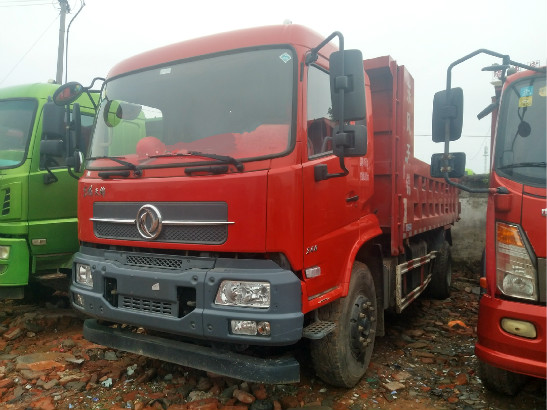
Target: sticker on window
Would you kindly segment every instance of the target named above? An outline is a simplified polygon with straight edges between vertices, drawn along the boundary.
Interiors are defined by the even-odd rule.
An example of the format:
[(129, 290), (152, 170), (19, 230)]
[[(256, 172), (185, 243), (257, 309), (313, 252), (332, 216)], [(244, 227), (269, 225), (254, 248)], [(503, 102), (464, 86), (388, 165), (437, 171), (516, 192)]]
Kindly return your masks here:
[(285, 63), (289, 62), (292, 58), (289, 54), (285, 52), (278, 57)]
[(533, 96), (533, 86), (528, 86), (526, 87), (522, 87), (520, 90), (520, 97), (529, 97)]
[(547, 93), (547, 87), (541, 87), (539, 90), (539, 95), (543, 97), (546, 97)]
[(160, 75), (164, 75), (172, 73), (171, 72), (171, 67), (166, 67), (168, 68), (164, 68), (160, 69)]
[(531, 96), (527, 97), (523, 97), (519, 98), (519, 108), (528, 107), (532, 106), (532, 101), (533, 97)]

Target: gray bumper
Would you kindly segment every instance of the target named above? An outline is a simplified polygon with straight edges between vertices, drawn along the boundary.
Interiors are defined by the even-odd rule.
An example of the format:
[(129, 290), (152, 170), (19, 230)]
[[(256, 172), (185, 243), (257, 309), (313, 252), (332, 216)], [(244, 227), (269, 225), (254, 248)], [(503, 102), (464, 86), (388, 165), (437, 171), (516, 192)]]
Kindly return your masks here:
[[(74, 263), (83, 263), (91, 266), (93, 275), (93, 289), (74, 282), (74, 272), (70, 289), (74, 308), (93, 317), (118, 323), (123, 323), (190, 338), (230, 343), (269, 346), (293, 344), (302, 338), (303, 315), (301, 308), (301, 282), (292, 272), (282, 269), (272, 261), (256, 260), (201, 258), (141, 253), (128, 253), (83, 247), (74, 257)], [(271, 288), (271, 306), (265, 309), (215, 305), (214, 301), (219, 284), (225, 279), (238, 280), (268, 281)], [(270, 322), (271, 336), (249, 336), (232, 334), (230, 323), (232, 319)], [(79, 299), (84, 301), (83, 306), (74, 303), (76, 293), (80, 295)]]

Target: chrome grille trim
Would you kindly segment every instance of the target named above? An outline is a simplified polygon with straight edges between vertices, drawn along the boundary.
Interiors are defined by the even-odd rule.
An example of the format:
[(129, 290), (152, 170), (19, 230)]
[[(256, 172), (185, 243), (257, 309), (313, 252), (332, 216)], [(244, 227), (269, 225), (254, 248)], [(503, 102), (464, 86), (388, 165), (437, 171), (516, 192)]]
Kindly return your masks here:
[[(228, 227), (236, 223), (228, 220), (228, 205), (224, 202), (106, 202), (99, 201), (93, 204), (93, 216), (89, 219), (92, 224), (95, 237), (105, 239), (140, 241), (150, 241), (174, 243), (219, 245), (225, 243), (228, 238)], [(141, 209), (148, 206), (153, 208), (157, 213), (160, 226), (157, 236), (150, 238), (142, 234), (142, 223), (151, 223), (143, 216), (139, 217)]]

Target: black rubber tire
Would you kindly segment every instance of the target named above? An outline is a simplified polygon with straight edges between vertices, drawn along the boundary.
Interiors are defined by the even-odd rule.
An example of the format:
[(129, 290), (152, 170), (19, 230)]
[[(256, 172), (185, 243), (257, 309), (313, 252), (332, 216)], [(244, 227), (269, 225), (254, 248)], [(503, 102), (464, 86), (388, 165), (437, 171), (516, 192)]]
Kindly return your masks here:
[(377, 324), (376, 299), (374, 282), (368, 267), (358, 261), (353, 266), (348, 295), (344, 298), (339, 299), (320, 309), (319, 316), (321, 320), (335, 322), (336, 329), (323, 339), (311, 341), (310, 352), (316, 374), (325, 382), (334, 386), (351, 388), (356, 385), (363, 376), (368, 367), (373, 350)]
[(439, 251), (439, 252), (433, 261), (432, 270), (432, 278), (428, 287), (429, 289), (427, 295), (436, 299), (444, 299), (449, 298), (452, 279), (452, 262), (450, 245), (445, 239)]
[(483, 384), (488, 390), (510, 396), (516, 395), (527, 381), (528, 377), (524, 375), (512, 372), (492, 366), (479, 360), (479, 376)]

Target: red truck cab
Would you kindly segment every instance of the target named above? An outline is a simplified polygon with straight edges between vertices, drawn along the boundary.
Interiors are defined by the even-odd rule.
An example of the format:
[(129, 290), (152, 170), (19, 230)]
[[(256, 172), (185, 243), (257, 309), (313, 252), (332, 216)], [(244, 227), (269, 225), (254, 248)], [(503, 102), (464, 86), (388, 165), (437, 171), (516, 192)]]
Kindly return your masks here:
[(490, 180), (490, 187), (504, 186), (509, 193), (491, 195), (488, 200), (485, 260), (486, 293), (481, 297), (480, 304), (476, 353), (481, 363), (481, 376), (485, 384), (509, 394), (514, 394), (519, 391), (523, 380), (522, 375), (546, 378), (546, 319), (546, 218), (547, 214), (546, 191), (546, 80), (545, 73), (527, 70), (509, 76), (502, 89), (492, 147), (493, 159)]
[[(479, 362), (479, 374), (485, 386), (492, 390), (511, 395), (518, 393), (528, 375), (546, 379), (547, 360), (546, 355), (546, 236), (546, 99), (547, 95), (545, 67), (532, 67), (510, 60), (508, 56), (482, 48), (450, 64), (447, 79), (447, 89), (435, 94), (433, 114), (433, 141), (445, 143), (445, 153), (432, 156), (432, 176), (444, 176), (448, 183), (471, 192), (488, 193), (485, 257), (481, 285), (485, 290), (480, 300), (477, 334), (478, 338), (475, 349)], [(457, 65), (479, 54), (487, 54), (502, 59), (502, 64), (486, 67), (482, 70), (501, 72), (492, 104), (477, 115), (479, 119), (492, 112), (492, 158), (490, 174), (490, 187), (484, 190), (467, 188), (448, 179), (461, 176), (465, 165), (465, 154), (448, 152), (449, 142), (458, 139), (461, 134), (463, 105), (463, 92), (461, 88), (451, 88), (451, 70)], [(511, 66), (526, 69), (510, 76), (506, 75)]]
[[(355, 386), (368, 367), (376, 335), (383, 335), (383, 310), (402, 311), (429, 286), (433, 294), (444, 299), (450, 292), (450, 228), (459, 216), (458, 190), (437, 179), (430, 178), (428, 165), (413, 157), (413, 78), (389, 56), (364, 61), (359, 50), (343, 50), (342, 35), (336, 32), (326, 39), (302, 26), (288, 25), (248, 29), (190, 40), (140, 54), (118, 64), (110, 72), (105, 83), (78, 198), (80, 252), (75, 255), (71, 293), (74, 308), (95, 318), (84, 323), (84, 337), (94, 342), (249, 381), (280, 383), (299, 381), (299, 363), (292, 357), (269, 354), (284, 352), (303, 338), (308, 338), (315, 371), (325, 381), (340, 386)], [(103, 321), (129, 325), (116, 328), (106, 326)], [(330, 41), (338, 36), (340, 51)]]

